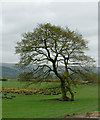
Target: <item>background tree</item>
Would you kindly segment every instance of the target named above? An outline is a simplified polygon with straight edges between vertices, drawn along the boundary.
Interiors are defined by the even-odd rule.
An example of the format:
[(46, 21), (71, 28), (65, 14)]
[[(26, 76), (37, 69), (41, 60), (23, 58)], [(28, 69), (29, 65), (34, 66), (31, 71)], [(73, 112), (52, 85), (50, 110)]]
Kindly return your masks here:
[[(85, 83), (89, 84), (87, 83), (98, 83), (98, 73), (94, 73), (93, 71), (86, 71), (82, 73), (81, 71), (81, 74), (74, 74), (71, 76), (72, 80), (72, 81), (74, 84), (74, 85), (82, 83), (84, 84)], [(94, 69), (94, 68), (93, 67), (93, 69)]]
[[(65, 101), (65, 100), (69, 101), (72, 100), (73, 102), (74, 98), (74, 94), (71, 88), (71, 75), (73, 75), (75, 73), (81, 73), (82, 70), (87, 70), (86, 67), (90, 69), (89, 65), (90, 67), (94, 61), (92, 58), (86, 55), (85, 55), (84, 51), (88, 50), (87, 43), (88, 42), (83, 39), (82, 35), (77, 32), (73, 31), (71, 31), (68, 27), (64, 28), (63, 28), (59, 26), (52, 25), (49, 23), (45, 24), (39, 24), (38, 27), (33, 30), (33, 32), (30, 32), (23, 34), (23, 38), (22, 38), (21, 42), (18, 42), (16, 48), (16, 53), (19, 54), (20, 54), (20, 58), (19, 65), (24, 68), (30, 65), (37, 65), (37, 67), (33, 69), (33, 74), (37, 74), (38, 75), (37, 77), (41, 79), (42, 78), (46, 79), (45, 78), (51, 73), (49, 72), (54, 72), (56, 76), (60, 79), (61, 85), (62, 96), (61, 100)], [(59, 72), (58, 68), (60, 69), (61, 67), (59, 66), (64, 66), (63, 73)], [(67, 94), (69, 92), (71, 96), (71, 98), (68, 97)], [(52, 67), (49, 66), (52, 65)], [(71, 71), (71, 73), (68, 72)]]
[(87, 72), (83, 75), (86, 76), (82, 79), (85, 81), (88, 81), (90, 83), (94, 83), (92, 82), (96, 83), (94, 82), (98, 83), (98, 74), (96, 73), (91, 72)]
[(18, 79), (20, 81), (32, 81), (34, 77), (32, 72), (23, 72), (19, 74)]

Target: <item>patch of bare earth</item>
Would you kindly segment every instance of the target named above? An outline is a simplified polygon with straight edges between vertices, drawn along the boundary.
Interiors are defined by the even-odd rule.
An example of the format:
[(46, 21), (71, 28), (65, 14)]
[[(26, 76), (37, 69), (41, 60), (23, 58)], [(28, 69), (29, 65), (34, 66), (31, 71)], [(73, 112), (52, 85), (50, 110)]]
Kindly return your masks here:
[(100, 111), (93, 111), (95, 112), (90, 112), (77, 114), (67, 115), (63, 117), (65, 118), (96, 118), (94, 117), (99, 118), (100, 116)]

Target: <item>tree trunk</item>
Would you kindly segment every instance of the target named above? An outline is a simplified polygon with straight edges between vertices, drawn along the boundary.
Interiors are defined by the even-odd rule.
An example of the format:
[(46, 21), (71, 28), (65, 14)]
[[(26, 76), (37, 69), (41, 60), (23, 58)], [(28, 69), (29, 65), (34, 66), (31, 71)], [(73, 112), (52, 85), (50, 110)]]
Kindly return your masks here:
[(71, 95), (71, 101), (74, 101), (74, 94), (72, 90), (71, 89), (70, 87), (69, 90), (69, 91)]
[(62, 96), (62, 100), (65, 101), (70, 101), (70, 100), (66, 95), (65, 85), (65, 81), (63, 80), (61, 80), (61, 86)]

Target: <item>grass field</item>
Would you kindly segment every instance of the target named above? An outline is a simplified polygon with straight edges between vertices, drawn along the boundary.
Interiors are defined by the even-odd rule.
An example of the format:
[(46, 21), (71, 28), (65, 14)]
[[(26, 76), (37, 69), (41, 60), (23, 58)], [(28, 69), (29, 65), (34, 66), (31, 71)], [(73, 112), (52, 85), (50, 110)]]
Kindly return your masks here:
[[(61, 117), (67, 114), (80, 113), (87, 112), (98, 111), (98, 85), (96, 84), (90, 84), (86, 85), (87, 84), (83, 85), (78, 85), (76, 89), (76, 87), (74, 87), (75, 95), (75, 101), (63, 101), (65, 102), (59, 101), (51, 101), (46, 99), (59, 98), (62, 96), (60, 95), (41, 95), (35, 94), (37, 95), (31, 95), (19, 94), (9, 93), (8, 96), (15, 95), (16, 97), (12, 99), (3, 99), (2, 102), (3, 118), (54, 118)], [(14, 88), (15, 87), (22, 88), (25, 83), (21, 84), (18, 82), (3, 82), (3, 87), (10, 87)], [(51, 83), (42, 83), (41, 86), (38, 84), (29, 86), (32, 87), (38, 87), (38, 88), (50, 86), (53, 84)], [(54, 84), (58, 84), (60, 83), (56, 83)]]
[[(2, 83), (2, 87), (7, 88), (24, 88), (27, 84), (27, 82), (11, 81), (5, 81), (7, 82), (3, 81)], [(27, 87), (30, 88), (45, 88), (51, 86), (59, 85), (59, 82), (52, 82), (54, 83), (50, 82), (43, 82), (39, 83), (31, 84), (31, 85)]]

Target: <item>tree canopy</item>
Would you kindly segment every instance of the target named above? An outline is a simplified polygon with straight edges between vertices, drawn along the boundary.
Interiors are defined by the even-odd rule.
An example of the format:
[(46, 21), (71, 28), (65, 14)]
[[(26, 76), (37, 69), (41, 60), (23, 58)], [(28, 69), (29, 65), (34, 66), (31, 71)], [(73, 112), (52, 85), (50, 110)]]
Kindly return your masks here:
[[(92, 64), (93, 66), (94, 59), (89, 56), (88, 57), (85, 53), (86, 50), (88, 50), (88, 45), (87, 47), (88, 42), (82, 38), (84, 37), (79, 33), (73, 30), (70, 30), (68, 27), (64, 28), (63, 28), (59, 26), (52, 25), (49, 23), (46, 24), (40, 24), (31, 32), (24, 33), (21, 42), (18, 42), (16, 48), (16, 53), (19, 54), (20, 54), (20, 58), (19, 65), (24, 68), (30, 65), (36, 65), (38, 66), (34, 69), (33, 70), (33, 74), (38, 73), (38, 78), (45, 78), (51, 73), (49, 72), (54, 72), (56, 76), (60, 79), (61, 83), (62, 96), (62, 100), (74, 100), (74, 95), (71, 89), (71, 76), (75, 73), (79, 74), (82, 70), (86, 71)], [(60, 66), (64, 66), (63, 73), (59, 72)], [(71, 96), (72, 96), (71, 99), (68, 97), (66, 95), (67, 92), (70, 92)], [(68, 72), (71, 71), (70, 73)]]

